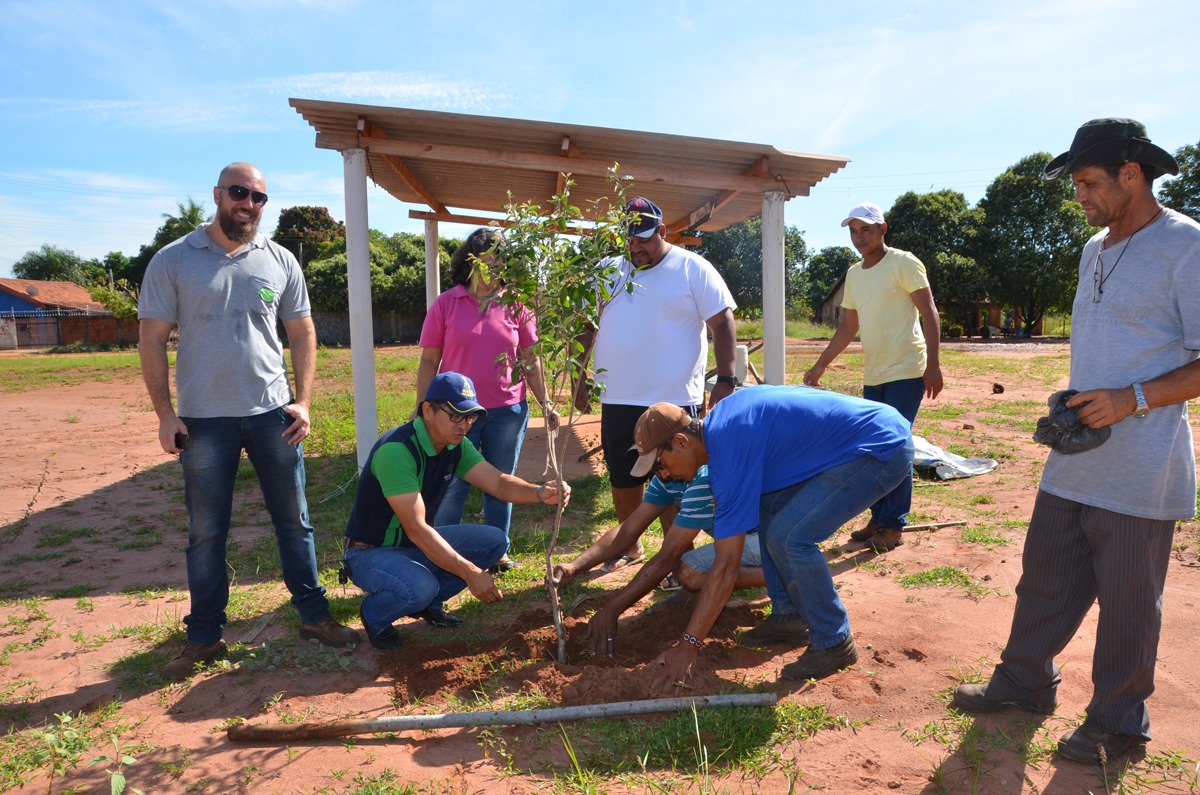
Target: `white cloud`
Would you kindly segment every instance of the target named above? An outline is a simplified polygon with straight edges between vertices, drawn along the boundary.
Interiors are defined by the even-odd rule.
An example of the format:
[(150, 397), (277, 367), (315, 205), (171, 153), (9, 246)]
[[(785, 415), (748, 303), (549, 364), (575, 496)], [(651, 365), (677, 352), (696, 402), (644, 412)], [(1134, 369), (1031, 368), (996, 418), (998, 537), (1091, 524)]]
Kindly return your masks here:
[(259, 81), (249, 88), (271, 94), (362, 103), (431, 107), (441, 109), (469, 110), (489, 107), (509, 99), (508, 95), (480, 83), (441, 80), (433, 76), (418, 73), (387, 71), (365, 71), (361, 72), (329, 72), (291, 75)]

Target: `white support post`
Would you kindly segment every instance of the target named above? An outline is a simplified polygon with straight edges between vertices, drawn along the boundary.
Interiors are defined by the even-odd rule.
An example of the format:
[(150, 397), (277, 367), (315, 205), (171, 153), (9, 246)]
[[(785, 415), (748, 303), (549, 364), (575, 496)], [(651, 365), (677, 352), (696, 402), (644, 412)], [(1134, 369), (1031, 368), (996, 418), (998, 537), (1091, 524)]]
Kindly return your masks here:
[(427, 219), (424, 223), (426, 269), (426, 302), (427, 310), (431, 308), (440, 291), (439, 254), (438, 222), (433, 219)]
[(364, 149), (350, 149), (343, 152), (346, 211), (346, 242), (348, 277), (348, 295), (357, 454), (358, 466), (362, 469), (378, 436), (378, 422), (376, 398), (373, 327), (371, 297), (366, 169), (367, 155)]
[(762, 194), (762, 229), (764, 378), (767, 384), (782, 385), (785, 381), (786, 353), (785, 307), (786, 303), (785, 255), (784, 194), (778, 190)]

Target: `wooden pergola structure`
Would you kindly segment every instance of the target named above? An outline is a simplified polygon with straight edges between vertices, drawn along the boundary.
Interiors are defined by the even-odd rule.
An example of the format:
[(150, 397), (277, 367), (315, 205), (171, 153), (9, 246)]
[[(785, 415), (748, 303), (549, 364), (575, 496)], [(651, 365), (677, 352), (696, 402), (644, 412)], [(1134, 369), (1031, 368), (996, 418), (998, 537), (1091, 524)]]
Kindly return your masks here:
[(349, 302), (358, 458), (361, 467), (377, 437), (368, 245), (367, 178), (401, 201), (430, 208), (410, 211), (410, 216), (425, 221), (427, 304), (440, 292), (438, 269), (438, 221), (482, 225), (496, 221), (508, 199), (545, 203), (563, 188), (564, 173), (573, 176), (572, 198), (579, 207), (610, 192), (606, 178), (614, 163), (634, 184), (633, 193), (648, 196), (665, 211), (669, 239), (687, 244), (690, 232), (719, 230), (759, 215), (763, 218), (764, 376), (768, 384), (784, 382), (784, 201), (809, 194), (811, 187), (849, 163), (846, 157), (782, 151), (768, 145), (576, 125), (292, 98), (289, 102), (316, 131), (316, 147), (342, 152), (344, 162)]

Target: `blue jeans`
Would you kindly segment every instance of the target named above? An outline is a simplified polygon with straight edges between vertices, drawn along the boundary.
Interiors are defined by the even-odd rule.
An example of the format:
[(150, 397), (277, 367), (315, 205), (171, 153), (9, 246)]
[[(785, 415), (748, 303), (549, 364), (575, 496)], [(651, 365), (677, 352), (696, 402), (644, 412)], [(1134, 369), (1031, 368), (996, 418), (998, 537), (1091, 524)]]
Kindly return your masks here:
[[(504, 474), (514, 474), (523, 443), (529, 414), (528, 402), (522, 401), (518, 404), (487, 410), (486, 417), (474, 423), (466, 436), (489, 463)], [(465, 504), (471, 487), (467, 482), (455, 477), (448, 489), (434, 517), (434, 525), (438, 527), (462, 524)], [(499, 528), (504, 534), (507, 549), (511, 522), (512, 504), (485, 493), (483, 497), (484, 521), (486, 525)]]
[(820, 649), (835, 646), (850, 635), (849, 616), (839, 597), (823, 553), (817, 546), (878, 498), (894, 489), (899, 482), (910, 475), (914, 451), (910, 442), (884, 461), (865, 454), (795, 485), (761, 496), (759, 535), (764, 551), (762, 561), (768, 594), (773, 602), (772, 612), (799, 614), (811, 629), (811, 647)]
[(305, 471), (301, 445), (288, 445), (281, 433), (293, 420), (282, 408), (246, 417), (182, 418), (190, 436), (188, 448), (180, 455), (185, 487), (185, 500), (189, 514), (189, 542), (186, 558), (191, 607), (185, 620), (188, 642), (207, 644), (221, 639), (229, 593), (226, 551), (235, 482), (243, 448), (255, 470), (266, 507), (273, 523), (284, 579), (302, 623), (314, 623), (330, 615), (325, 590), (318, 582), (314, 539), (305, 496)]
[[(370, 630), (375, 633), (383, 630), (398, 618), (418, 613), (431, 605), (440, 605), (467, 587), (463, 579), (436, 566), (418, 547), (378, 547), (370, 549), (346, 549), (345, 559), (352, 581), (367, 594), (361, 605), (362, 617)], [(507, 548), (506, 539), (498, 528), (483, 525), (460, 524), (436, 528), (437, 532), (461, 555), (482, 570), (491, 567), (502, 557)]]
[[(886, 404), (893, 407), (909, 422), (910, 428), (916, 417), (925, 392), (923, 378), (912, 378), (872, 386), (864, 385), (862, 394), (865, 399)], [(871, 519), (883, 528), (902, 529), (907, 525), (907, 516), (911, 509), (912, 495), (912, 475), (910, 466), (909, 477), (903, 481), (893, 490), (871, 505)]]

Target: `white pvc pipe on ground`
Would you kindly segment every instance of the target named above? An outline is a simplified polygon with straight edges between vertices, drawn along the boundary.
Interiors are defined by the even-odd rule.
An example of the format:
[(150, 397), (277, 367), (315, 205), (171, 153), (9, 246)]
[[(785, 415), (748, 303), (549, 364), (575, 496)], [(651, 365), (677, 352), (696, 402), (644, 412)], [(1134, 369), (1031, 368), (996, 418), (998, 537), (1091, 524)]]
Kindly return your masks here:
[(703, 696), (632, 701), (521, 711), (496, 711), (387, 717), (371, 719), (288, 725), (262, 725), (236, 724), (227, 730), (228, 740), (243, 742), (293, 741), (299, 740), (331, 738), (374, 733), (501, 725), (528, 725), (602, 717), (615, 717), (715, 707), (754, 706), (768, 707), (776, 705), (777, 697), (774, 693)]

